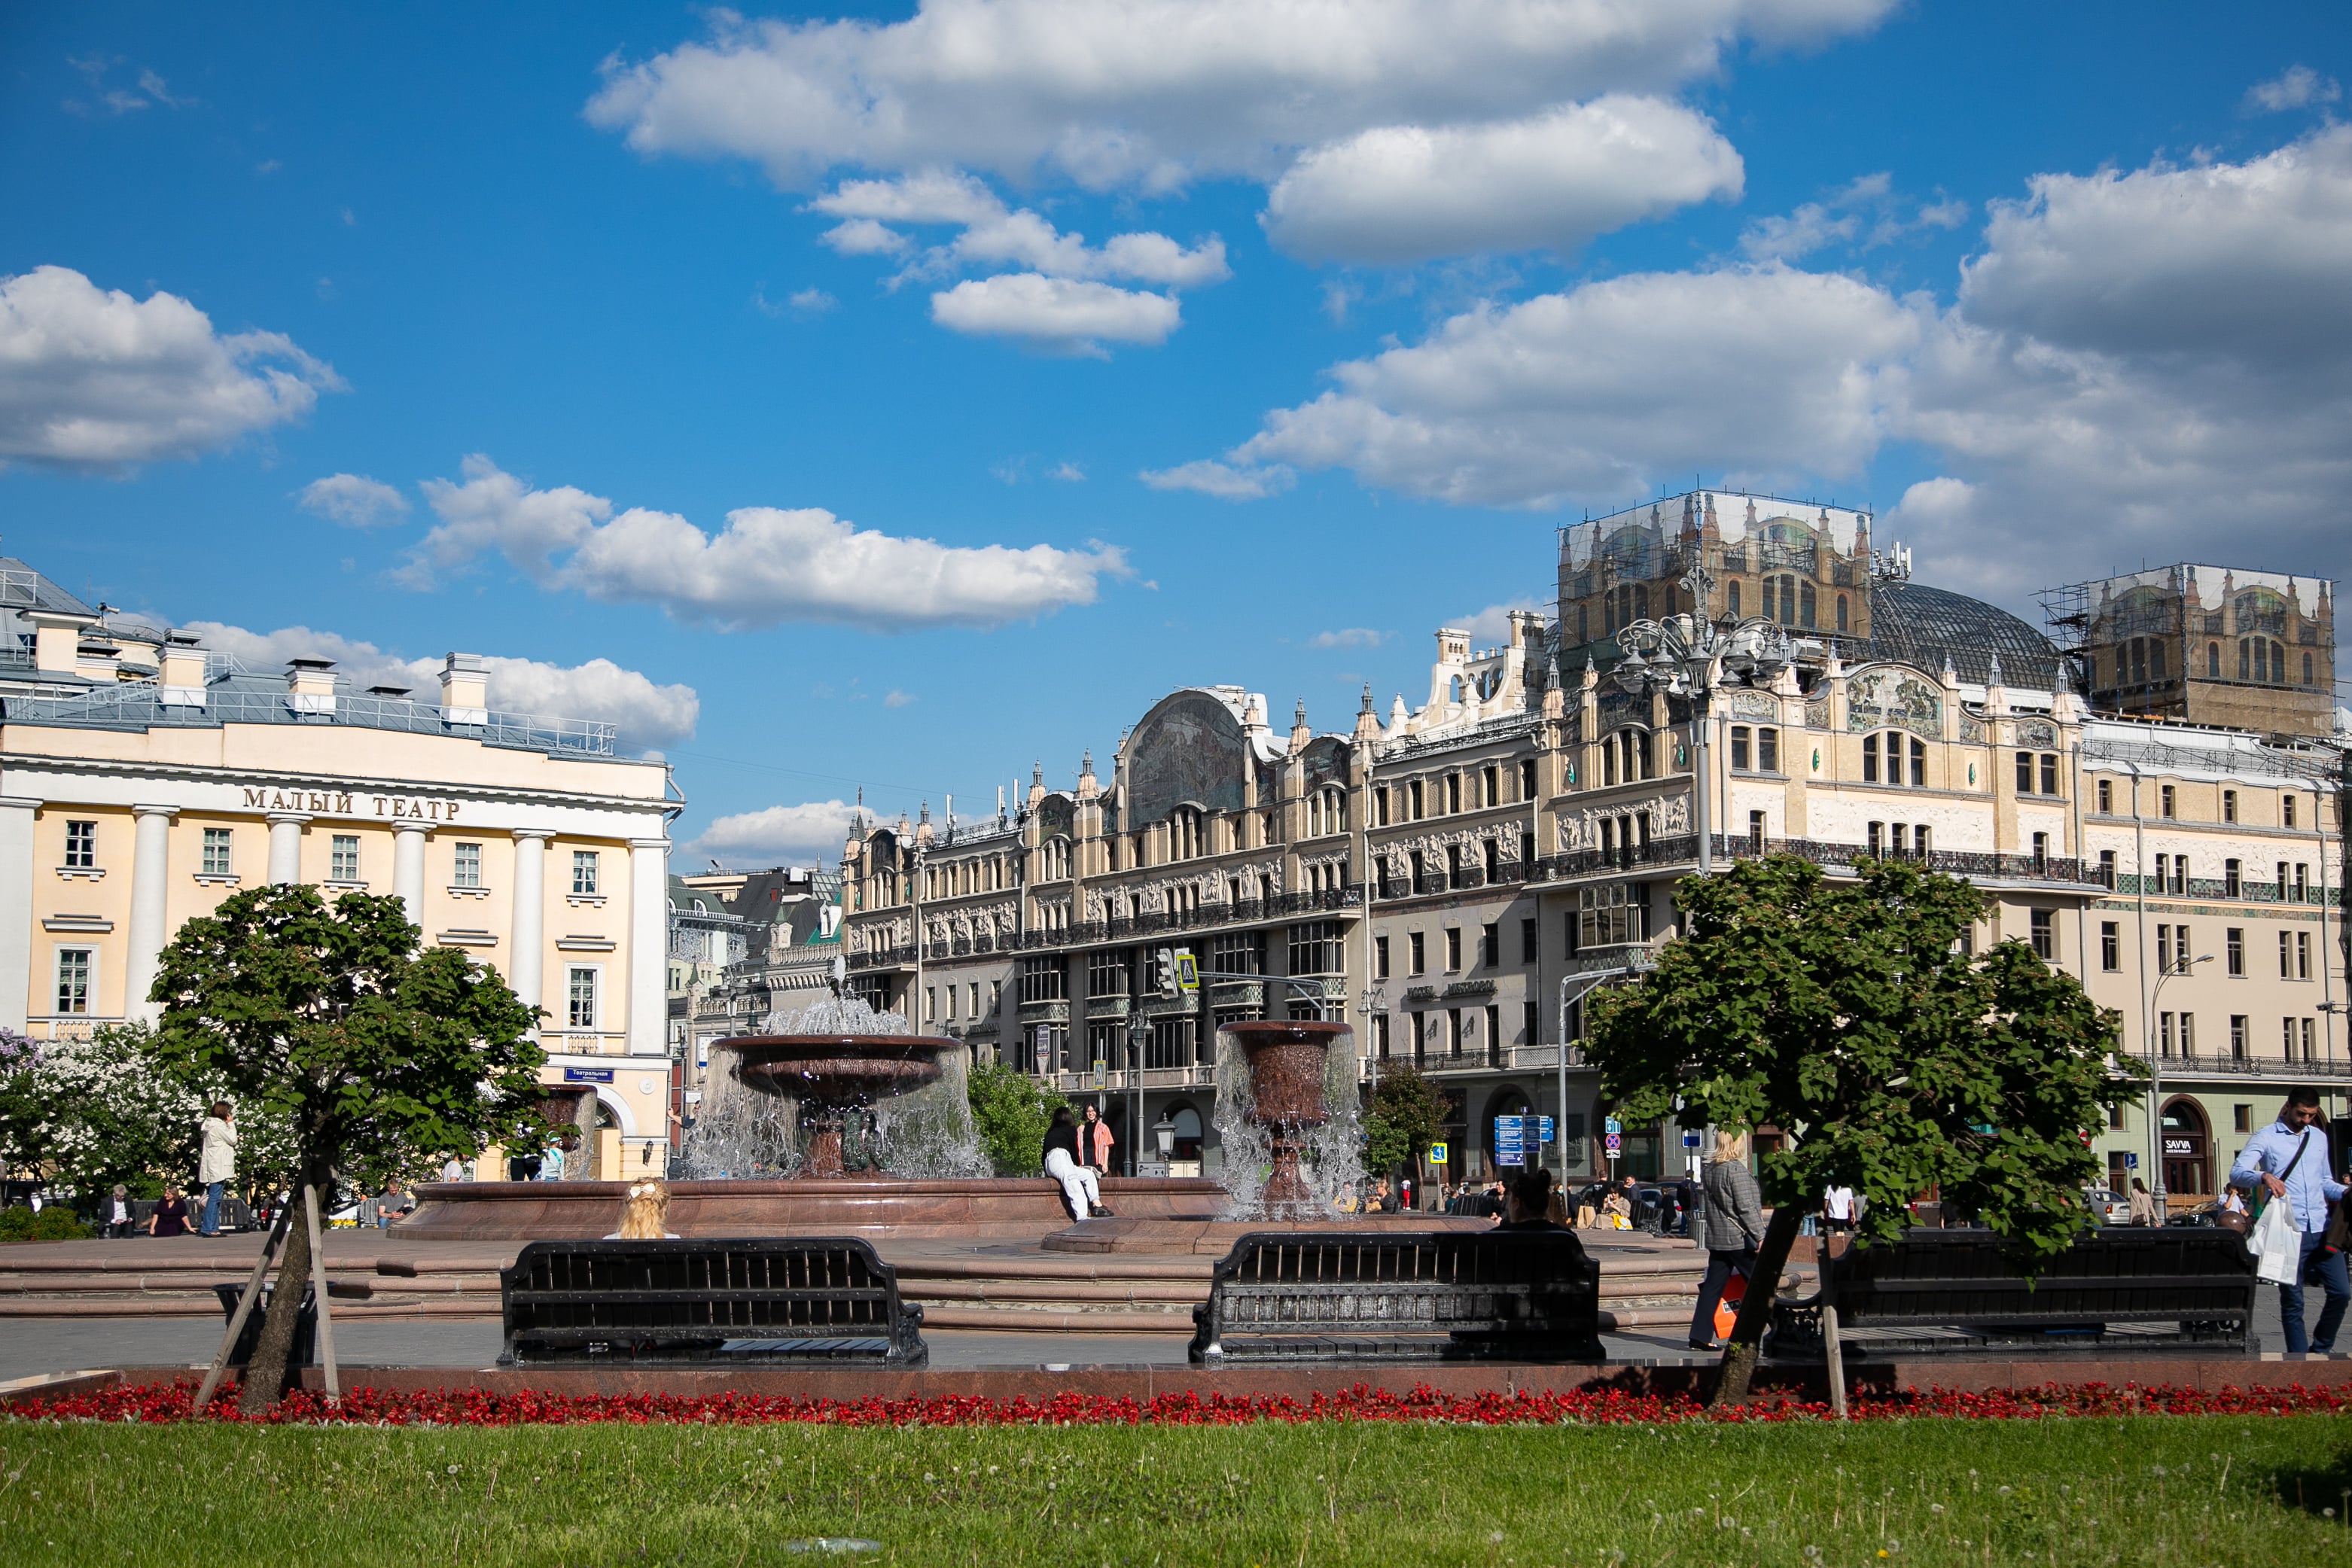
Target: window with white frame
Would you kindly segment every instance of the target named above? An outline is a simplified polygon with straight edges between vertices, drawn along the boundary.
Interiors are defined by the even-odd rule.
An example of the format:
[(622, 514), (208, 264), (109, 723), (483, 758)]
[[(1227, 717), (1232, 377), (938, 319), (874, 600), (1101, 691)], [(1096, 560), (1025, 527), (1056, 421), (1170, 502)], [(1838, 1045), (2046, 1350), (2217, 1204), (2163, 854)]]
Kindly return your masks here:
[(567, 989), (567, 1028), (579, 1030), (593, 1030), (598, 1027), (600, 969), (593, 966), (573, 966), (569, 968)]
[(600, 894), (599, 851), (575, 850), (572, 853), (572, 894), (575, 895), (596, 895)]
[(68, 820), (66, 824), (65, 866), (69, 869), (96, 869), (95, 849), (97, 827), (96, 821)]
[(231, 830), (224, 828), (205, 828), (202, 833), (200, 873), (208, 876), (226, 876), (231, 874)]
[(331, 836), (330, 880), (336, 882), (356, 882), (360, 880), (359, 839), (357, 835), (336, 834)]
[(454, 845), (453, 885), (465, 888), (478, 888), (481, 886), (481, 844), (478, 842), (458, 842)]
[(56, 1013), (62, 1015), (82, 1015), (89, 1012), (95, 974), (96, 950), (86, 946), (68, 946), (56, 949)]

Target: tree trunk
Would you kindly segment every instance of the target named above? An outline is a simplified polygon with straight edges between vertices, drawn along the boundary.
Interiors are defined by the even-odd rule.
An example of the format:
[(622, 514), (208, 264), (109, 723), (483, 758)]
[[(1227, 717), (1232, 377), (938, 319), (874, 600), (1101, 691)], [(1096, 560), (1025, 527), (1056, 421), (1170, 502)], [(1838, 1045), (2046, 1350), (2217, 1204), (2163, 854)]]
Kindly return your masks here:
[(239, 1412), (247, 1416), (263, 1415), (276, 1403), (284, 1390), (299, 1319), (300, 1303), (310, 1275), (309, 1228), (299, 1209), (306, 1184), (326, 1189), (324, 1177), (299, 1175), (290, 1188), (289, 1202), (299, 1207), (292, 1216), (268, 1308), (252, 1358), (240, 1375)]
[(1806, 1214), (1798, 1203), (1783, 1203), (1775, 1208), (1759, 1248), (1755, 1268), (1748, 1281), (1735, 1325), (1726, 1343), (1717, 1387), (1708, 1407), (1720, 1410), (1746, 1403), (1780, 1279)]

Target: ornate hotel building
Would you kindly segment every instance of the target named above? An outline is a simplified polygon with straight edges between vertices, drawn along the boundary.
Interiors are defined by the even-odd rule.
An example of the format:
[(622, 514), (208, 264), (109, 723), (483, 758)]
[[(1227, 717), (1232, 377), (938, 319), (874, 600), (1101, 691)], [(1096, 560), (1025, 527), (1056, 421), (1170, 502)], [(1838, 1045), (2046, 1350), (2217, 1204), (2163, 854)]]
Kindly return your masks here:
[[(2318, 1080), (2337, 1109), (2351, 1074), (2336, 1005), (2343, 996), (2341, 748), (2326, 722), (2334, 657), (2328, 584), (2192, 566), (2069, 591), (2090, 613), (2050, 637), (1989, 603), (1911, 581), (1905, 551), (1874, 549), (1866, 513), (1705, 491), (1560, 529), (1556, 619), (1518, 614), (1498, 648), (1441, 629), (1424, 700), (1378, 712), (1369, 694), (1346, 731), (1318, 734), (1300, 705), (1286, 732), (1270, 727), (1265, 698), (1235, 685), (1184, 688), (1160, 699), (1125, 735), (1106, 779), (1087, 757), (1066, 790), (1034, 771), (1025, 799), (982, 820), (863, 824), (845, 847), (842, 915), (852, 985), (1106, 1110), (1126, 1148), (1163, 1116), (1176, 1127), (1175, 1157), (1215, 1167), (1213, 1027), (1226, 1018), (1343, 1013), (1355, 1025), (1363, 1080), (1406, 1060), (1444, 1082), (1459, 1102), (1447, 1179), (1490, 1169), (1496, 1116), (1528, 1110), (1556, 1116), (1570, 1175), (1604, 1171), (1597, 1074), (1581, 1064), (1576, 993), (1676, 930), (1674, 883), (1710, 860), (1786, 851), (1846, 877), (1864, 857), (1900, 855), (1973, 880), (1990, 899), (1975, 941), (2025, 940), (2123, 1015), (2126, 1047), (2161, 1070), (2158, 1130), (2145, 1104), (2126, 1107), (2098, 1139), (2116, 1178), (2160, 1160), (2177, 1202), (2212, 1190), (2242, 1129), (2268, 1120), (2285, 1084)], [(1621, 629), (1697, 608), (1711, 619), (1764, 617), (1786, 628), (1795, 662), (1759, 685), (1717, 668), (1703, 717), (1681, 698), (1619, 681)], [(2185, 715), (2119, 701), (2103, 678), (2147, 631), (2132, 612), (2149, 588), (2171, 598), (2169, 672), (2194, 665)], [(1251, 978), (1205, 981), (1199, 996), (1162, 1000), (1149, 975), (1158, 947), (1186, 947), (1212, 973), (1319, 979), (1323, 1003)], [(1628, 1128), (1618, 1169), (1648, 1176), (1681, 1167), (1669, 1129)]]
[(549, 1110), (590, 1132), (598, 1167), (659, 1168), (667, 1144), (668, 1052), (665, 1038), (666, 822), (680, 803), (665, 764), (617, 757), (612, 727), (491, 711), (482, 660), (452, 653), (432, 694), (383, 685), (354, 694), (326, 660), (297, 659), (282, 673), (253, 672), (188, 636), (112, 620), (17, 560), (0, 559), (0, 1026), (54, 1040), (156, 1012), (147, 998), (160, 952), (180, 926), (242, 886), (294, 882), (400, 896), (428, 942), (463, 949), (500, 971), (525, 1002), (543, 1008)]

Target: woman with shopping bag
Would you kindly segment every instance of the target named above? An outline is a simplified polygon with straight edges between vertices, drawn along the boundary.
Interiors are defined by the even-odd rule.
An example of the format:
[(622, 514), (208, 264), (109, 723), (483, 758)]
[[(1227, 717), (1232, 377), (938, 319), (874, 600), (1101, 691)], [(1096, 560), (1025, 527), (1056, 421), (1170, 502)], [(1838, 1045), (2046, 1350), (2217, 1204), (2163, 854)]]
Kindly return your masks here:
[[(2291, 1090), (2278, 1120), (2252, 1136), (2230, 1170), (2229, 1185), (2249, 1190), (2263, 1206), (2246, 1239), (2258, 1258), (2258, 1278), (2278, 1285), (2287, 1354), (2329, 1353), (2352, 1298), (2352, 1284), (2341, 1246), (2329, 1246), (2330, 1207), (2352, 1189), (2328, 1174), (2329, 1138), (2320, 1120), (2318, 1090), (2306, 1086)], [(2304, 1281), (2315, 1273), (2326, 1295), (2316, 1329), (2306, 1331)]]

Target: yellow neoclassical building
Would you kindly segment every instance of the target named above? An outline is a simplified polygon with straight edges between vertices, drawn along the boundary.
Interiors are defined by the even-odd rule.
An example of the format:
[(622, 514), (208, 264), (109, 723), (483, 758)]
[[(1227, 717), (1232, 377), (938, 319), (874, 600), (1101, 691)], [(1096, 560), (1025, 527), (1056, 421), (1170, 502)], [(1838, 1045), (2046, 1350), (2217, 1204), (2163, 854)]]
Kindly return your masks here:
[(502, 973), (525, 1002), (541, 1007), (551, 1113), (603, 1134), (588, 1145), (626, 1170), (661, 1165), (667, 1140), (668, 1055), (665, 1035), (667, 820), (680, 803), (666, 764), (616, 756), (613, 727), (490, 710), (483, 660), (449, 653), (435, 692), (380, 686), (354, 693), (327, 661), (297, 659), (282, 672), (252, 671), (181, 634), (118, 626), (17, 561), (0, 570), (0, 1024), (44, 1040), (79, 1036), (104, 1023), (154, 1016), (147, 998), (161, 949), (181, 925), (241, 887), (291, 882), (400, 896), (428, 943), (463, 948)]

